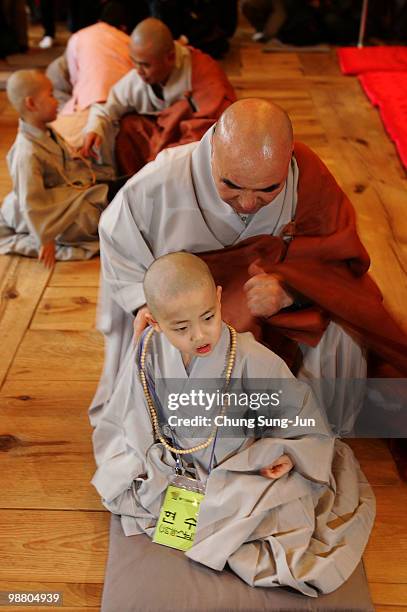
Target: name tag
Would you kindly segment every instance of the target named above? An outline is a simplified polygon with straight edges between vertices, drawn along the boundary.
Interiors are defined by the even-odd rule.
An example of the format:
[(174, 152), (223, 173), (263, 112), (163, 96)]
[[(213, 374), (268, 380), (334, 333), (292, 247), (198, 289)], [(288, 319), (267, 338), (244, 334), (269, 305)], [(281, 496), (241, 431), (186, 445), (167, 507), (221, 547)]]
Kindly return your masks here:
[(200, 504), (204, 497), (203, 489), (200, 483), (191, 479), (184, 478), (183, 481), (190, 481), (197, 484), (185, 485), (189, 487), (178, 486), (177, 480), (168, 486), (163, 504), (161, 508), (153, 539), (153, 542), (173, 548), (184, 551), (188, 550), (193, 544), (196, 528)]

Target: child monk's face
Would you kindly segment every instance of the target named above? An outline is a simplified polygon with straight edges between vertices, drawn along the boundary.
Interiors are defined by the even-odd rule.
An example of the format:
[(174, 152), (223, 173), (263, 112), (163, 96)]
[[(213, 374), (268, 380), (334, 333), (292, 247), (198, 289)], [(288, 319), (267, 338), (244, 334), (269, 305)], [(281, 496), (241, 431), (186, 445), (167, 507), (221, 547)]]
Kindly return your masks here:
[(46, 76), (42, 76), (42, 83), (40, 89), (26, 101), (27, 109), (38, 124), (39, 123), (46, 124), (55, 120), (57, 115), (58, 103), (53, 94), (53, 87), (51, 81)]
[(156, 315), (157, 323), (156, 329), (163, 332), (173, 346), (181, 351), (184, 363), (189, 363), (194, 356), (204, 357), (210, 355), (220, 338), (222, 325), (220, 300), (221, 294), (221, 287), (216, 288), (208, 283), (199, 289), (195, 289), (171, 300), (171, 302), (160, 307), (160, 312)]

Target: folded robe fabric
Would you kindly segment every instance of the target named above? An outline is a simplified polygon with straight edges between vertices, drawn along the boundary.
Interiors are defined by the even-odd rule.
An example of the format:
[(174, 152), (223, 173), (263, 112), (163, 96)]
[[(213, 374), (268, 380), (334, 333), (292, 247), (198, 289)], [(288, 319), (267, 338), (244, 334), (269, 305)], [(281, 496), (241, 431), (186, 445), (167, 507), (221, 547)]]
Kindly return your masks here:
[(153, 160), (160, 151), (170, 146), (175, 146), (192, 142), (199, 140), (204, 134), (216, 121), (227, 107), (236, 99), (234, 91), (222, 70), (212, 59), (198, 50), (191, 48), (192, 73), (192, 91), (185, 93), (185, 97), (161, 112), (157, 118), (149, 117), (133, 113), (126, 116), (122, 119), (119, 133), (116, 140), (116, 157), (121, 172), (126, 175), (133, 175), (149, 161)]
[(346, 75), (355, 75), (368, 72), (377, 71), (400, 71), (407, 70), (407, 46), (377, 46), (375, 47), (365, 47), (361, 48), (353, 47), (345, 47), (341, 48), (337, 50), (341, 71)]
[[(335, 180), (319, 159), (300, 143), (295, 144), (295, 156), (301, 169), (298, 185), (298, 201), (295, 220), (284, 228), (283, 235), (292, 237), (289, 243), (283, 237), (261, 236), (248, 239), (234, 246), (200, 255), (208, 264), (217, 282), (223, 286), (222, 314), (225, 320), (240, 329), (250, 330), (258, 340), (270, 346), (291, 366), (295, 363), (297, 342), (304, 342), (315, 347), (331, 319), (345, 328), (365, 346), (377, 353), (402, 373), (407, 373), (407, 337), (382, 305), (382, 296), (377, 286), (367, 273), (370, 261), (367, 253), (357, 235), (353, 208), (346, 195), (339, 189)], [(247, 307), (243, 285), (251, 277), (250, 265), (255, 262), (266, 272), (278, 275), (284, 284), (312, 301), (312, 307), (295, 312), (280, 312), (266, 320), (253, 317)], [(316, 164), (322, 178), (315, 190)]]

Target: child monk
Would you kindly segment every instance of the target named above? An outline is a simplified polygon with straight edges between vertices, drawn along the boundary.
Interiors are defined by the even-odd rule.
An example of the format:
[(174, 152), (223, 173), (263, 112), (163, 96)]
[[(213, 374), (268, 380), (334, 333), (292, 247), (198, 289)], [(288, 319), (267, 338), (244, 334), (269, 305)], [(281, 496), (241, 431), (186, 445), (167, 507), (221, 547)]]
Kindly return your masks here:
[(113, 178), (113, 170), (106, 166), (91, 165), (89, 161), (76, 158), (61, 137), (48, 126), (56, 117), (58, 103), (53, 94), (52, 84), (46, 76), (36, 70), (21, 70), (12, 74), (7, 83), (7, 95), (20, 117), (17, 137), (7, 157), (9, 170), (13, 183), (13, 191), (5, 198), (0, 213), (0, 253), (19, 253), (30, 256), (37, 256), (48, 267), (52, 267), (56, 259), (86, 259), (98, 252), (98, 223), (101, 212), (107, 205), (108, 185), (96, 182)]
[[(184, 553), (190, 558), (216, 570), (222, 570), (226, 564), (251, 586), (272, 586), (287, 585), (311, 597), (335, 590), (347, 579), (359, 563), (374, 520), (374, 496), (349, 447), (331, 436), (307, 386), (294, 378), (282, 360), (247, 333), (238, 334), (221, 320), (221, 287), (216, 287), (207, 265), (197, 256), (185, 253), (172, 253), (155, 260), (145, 275), (144, 288), (150, 326), (125, 360), (112, 396), (98, 420), (94, 433), (94, 447), (98, 469), (93, 480), (106, 508), (120, 516), (125, 535), (145, 533), (153, 537), (166, 490), (177, 470), (192, 476), (206, 489), (200, 505), (197, 527), (192, 546)], [(276, 389), (283, 390), (280, 401), (262, 410), (262, 415), (287, 417), (286, 428), (282, 417), (263, 431), (267, 436), (245, 434), (249, 413), (260, 419), (259, 411), (238, 407), (221, 403), (215, 411), (209, 412), (201, 405), (190, 410), (193, 403), (182, 401), (199, 387), (207, 389), (211, 381), (230, 391), (238, 388), (250, 396), (258, 386), (274, 398)], [(185, 415), (201, 418), (206, 414), (218, 415), (201, 427), (187, 427)], [(240, 434), (220, 432), (227, 416), (233, 416)], [(173, 392), (177, 385), (182, 394)]]

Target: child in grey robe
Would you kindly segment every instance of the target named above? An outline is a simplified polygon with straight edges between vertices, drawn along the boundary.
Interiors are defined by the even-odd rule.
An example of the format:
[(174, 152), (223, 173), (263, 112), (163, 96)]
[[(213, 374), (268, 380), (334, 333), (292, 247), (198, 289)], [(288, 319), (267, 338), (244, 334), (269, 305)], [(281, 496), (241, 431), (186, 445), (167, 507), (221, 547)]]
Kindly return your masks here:
[(31, 70), (23, 70), (15, 73), (8, 79), (7, 90), (9, 100), (20, 114), (19, 129), (16, 139), (7, 157), (9, 171), (13, 181), (13, 191), (5, 198), (0, 213), (0, 253), (18, 253), (39, 258), (47, 267), (51, 267), (56, 259), (88, 259), (98, 252), (98, 225), (100, 214), (107, 204), (108, 185), (96, 182), (113, 178), (113, 172), (111, 167), (94, 165), (75, 156), (61, 138), (47, 124), (54, 120), (57, 112), (57, 102), (53, 95), (51, 81), (41, 73)]
[[(219, 424), (215, 440), (201, 450), (183, 455), (184, 466), (206, 484), (205, 498), (201, 503), (194, 543), (186, 553), (188, 557), (216, 570), (222, 570), (226, 564), (250, 585), (271, 587), (287, 585), (310, 597), (335, 590), (348, 578), (359, 563), (373, 524), (375, 509), (374, 496), (349, 447), (330, 435), (325, 419), (306, 384), (295, 379), (283, 361), (264, 346), (256, 342), (250, 333), (236, 334), (236, 350), (231, 382), (250, 397), (259, 387), (271, 397), (282, 390), (281, 402), (258, 411), (228, 407), (223, 416), (238, 418), (233, 433)], [(150, 325), (154, 328), (124, 358), (111, 399), (105, 406), (94, 431), (94, 450), (98, 467), (93, 482), (108, 510), (120, 515), (125, 535), (144, 533), (153, 535), (165, 492), (178, 463), (164, 441), (183, 449), (189, 449), (207, 440), (214, 422), (191, 428), (185, 418), (215, 414), (200, 405), (192, 411), (182, 405), (180, 394), (170, 395), (176, 389), (192, 397), (192, 391), (223, 383), (233, 346), (233, 333), (221, 320), (220, 303), (221, 287), (216, 288), (206, 264), (196, 256), (184, 253), (173, 253), (156, 259), (147, 272), (144, 283)], [(146, 394), (139, 376), (141, 366), (152, 386), (151, 396), (161, 424), (158, 432), (151, 422)], [(247, 435), (250, 421), (245, 420), (249, 412), (260, 420), (260, 412), (273, 420), (260, 436)]]

